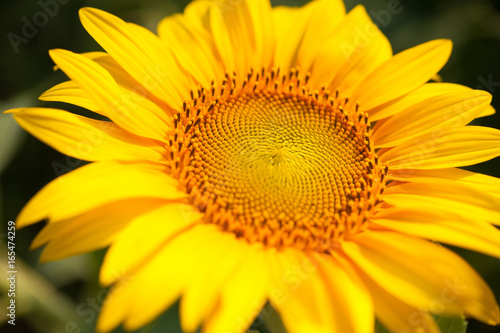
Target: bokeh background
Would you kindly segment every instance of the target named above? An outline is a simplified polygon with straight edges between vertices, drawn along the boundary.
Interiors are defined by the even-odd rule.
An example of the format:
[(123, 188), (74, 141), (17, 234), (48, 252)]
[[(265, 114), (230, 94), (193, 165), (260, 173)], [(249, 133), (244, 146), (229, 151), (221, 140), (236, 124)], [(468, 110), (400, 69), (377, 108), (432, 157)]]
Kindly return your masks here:
[[(43, 4), (55, 1), (43, 0), (0, 1), (0, 110), (24, 106), (62, 106), (38, 101), (37, 97), (45, 90), (66, 79), (62, 73), (53, 71), (48, 49), (65, 48), (79, 53), (101, 49), (86, 33), (78, 20), (78, 9), (85, 6), (97, 7), (153, 30), (162, 17), (182, 11), (188, 0), (58, 0), (57, 12), (53, 11), (45, 24), (15, 47), (9, 39), (9, 32), (22, 37), (23, 25), (45, 10)], [(347, 9), (351, 9), (358, 3), (364, 4), (374, 20), (391, 41), (395, 53), (431, 39), (450, 38), (454, 43), (454, 51), (448, 64), (440, 73), (444, 80), (486, 90), (494, 94), (493, 105), (500, 111), (500, 2), (493, 0), (446, 0), (442, 1), (422, 0), (346, 0)], [(17, 314), (15, 327), (6, 324), (5, 308), (7, 303), (5, 271), (0, 272), (0, 332), (81, 333), (94, 332), (95, 320), (107, 290), (99, 286), (96, 277), (105, 250), (52, 263), (38, 264), (40, 250), (30, 251), (29, 244), (43, 225), (39, 224), (20, 230), (16, 233), (17, 275)], [(3, 271), (7, 261), (5, 242), (7, 221), (15, 219), (24, 204), (42, 187), (54, 178), (84, 164), (65, 157), (21, 130), (9, 115), (0, 115), (0, 226), (0, 265)], [(497, 299), (500, 300), (500, 260), (462, 250), (455, 249), (474, 266), (494, 289)], [(173, 306), (163, 316), (139, 332), (180, 332), (177, 307)], [(469, 168), (474, 171), (500, 177), (500, 158)], [(470, 320), (468, 332), (500, 332), (499, 327), (490, 327)], [(476, 120), (475, 124), (500, 128), (499, 114)], [(298, 6), (308, 2), (304, 0), (275, 0), (272, 5)], [(265, 327), (254, 327), (261, 332), (266, 332)]]

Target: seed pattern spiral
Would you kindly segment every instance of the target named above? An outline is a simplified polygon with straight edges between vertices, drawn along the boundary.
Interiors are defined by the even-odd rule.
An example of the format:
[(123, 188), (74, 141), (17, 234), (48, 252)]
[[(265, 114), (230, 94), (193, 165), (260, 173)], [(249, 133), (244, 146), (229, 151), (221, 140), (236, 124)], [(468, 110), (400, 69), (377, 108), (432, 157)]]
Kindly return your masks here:
[(310, 92), (305, 78), (305, 85), (301, 85), (298, 73), (283, 76), (280, 81), (275, 72), (263, 73), (254, 77), (251, 72), (238, 88), (237, 80), (228, 76), (220, 88), (209, 91), (200, 88), (191, 101), (185, 103), (183, 114), (179, 113), (174, 120), (177, 129), (171, 139), (172, 173), (178, 177), (184, 185), (192, 204), (205, 214), (203, 222), (219, 225), (222, 229), (246, 240), (280, 248), (290, 246), (322, 252), (331, 250), (341, 240), (363, 230), (365, 224), (380, 202), (378, 198), (384, 189), (384, 175), (388, 171), (378, 165), (378, 159), (370, 144), (371, 129), (366, 115), (360, 113), (356, 104), (349, 111), (348, 100), (339, 101), (337, 96), (331, 97), (328, 91)]

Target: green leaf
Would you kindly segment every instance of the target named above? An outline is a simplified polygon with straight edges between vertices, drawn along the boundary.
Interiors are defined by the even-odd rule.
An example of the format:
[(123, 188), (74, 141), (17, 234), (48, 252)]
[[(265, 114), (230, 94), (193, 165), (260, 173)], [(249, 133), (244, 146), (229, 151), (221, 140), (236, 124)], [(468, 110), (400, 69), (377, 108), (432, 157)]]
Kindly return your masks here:
[(377, 320), (375, 324), (375, 333), (391, 333), (390, 331)]
[(462, 317), (454, 317), (436, 316), (435, 319), (442, 333), (465, 333), (467, 329), (467, 321)]
[(267, 303), (261, 314), (264, 321), (265, 325), (269, 332), (274, 333), (287, 333), (287, 332), (281, 319), (279, 315), (269, 303)]

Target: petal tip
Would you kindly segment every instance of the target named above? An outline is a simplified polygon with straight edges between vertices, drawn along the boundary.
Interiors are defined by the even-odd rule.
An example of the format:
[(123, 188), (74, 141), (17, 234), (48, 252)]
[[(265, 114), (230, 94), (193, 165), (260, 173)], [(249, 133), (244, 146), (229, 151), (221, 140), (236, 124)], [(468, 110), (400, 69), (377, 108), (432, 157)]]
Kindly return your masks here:
[(60, 58), (72, 53), (74, 52), (62, 49), (52, 49), (50, 50), (49, 51), (49, 55), (54, 62), (56, 62), (56, 59), (60, 59)]
[(29, 247), (29, 251), (33, 251), (41, 247), (42, 245), (43, 247), (43, 243), (39, 242), (38, 243), (35, 239), (30, 245)]
[(48, 255), (46, 251), (44, 250), (41, 255), (39, 259), (39, 263), (41, 264), (45, 264), (50, 262), (53, 261), (57, 260), (57, 258), (52, 258), (50, 254)]
[(453, 43), (451, 39), (446, 38), (442, 38), (440, 39), (436, 39), (435, 42), (440, 43), (444, 44), (443, 45), (443, 46), (452, 47), (453, 45)]
[(447, 59), (451, 55), (453, 47), (453, 43), (451, 39), (441, 38), (443, 39), (438, 39), (432, 40), (424, 44), (431, 46), (432, 44), (432, 48), (436, 50), (437, 49), (442, 50), (440, 51), (447, 54)]
[(99, 282), (101, 286), (106, 287), (110, 286), (112, 283), (116, 282), (119, 278), (118, 274), (113, 274), (106, 266), (106, 260), (105, 260), (100, 270), (99, 275)]
[(453, 47), (453, 43), (451, 39), (443, 39), (439, 40), (443, 43), (443, 47), (447, 49), (445, 50), (451, 54)]
[(488, 102), (488, 104), (491, 103), (492, 99), (492, 94), (486, 91), (482, 90), (473, 90), (474, 94), (476, 94), (476, 97), (482, 102)]
[(111, 331), (116, 328), (119, 324), (119, 322), (115, 322), (108, 319), (101, 312), (98, 317), (96, 325), (96, 329), (95, 327), (97, 333), (106, 333)]
[(489, 322), (490, 325), (495, 326), (500, 325), (500, 309), (497, 304), (497, 306), (493, 309), (492, 308), (491, 315), (491, 319)]
[(17, 217), (15, 221), (17, 230), (33, 224), (44, 221), (48, 220), (47, 216), (44, 218), (39, 215), (37, 216), (36, 217), (37, 213), (35, 210), (32, 206), (32, 203), (33, 197), (23, 208)]
[(80, 8), (78, 12), (80, 17), (81, 18), (90, 15), (92, 15), (93, 12), (99, 11), (101, 10), (91, 7), (82, 7), (84, 8)]

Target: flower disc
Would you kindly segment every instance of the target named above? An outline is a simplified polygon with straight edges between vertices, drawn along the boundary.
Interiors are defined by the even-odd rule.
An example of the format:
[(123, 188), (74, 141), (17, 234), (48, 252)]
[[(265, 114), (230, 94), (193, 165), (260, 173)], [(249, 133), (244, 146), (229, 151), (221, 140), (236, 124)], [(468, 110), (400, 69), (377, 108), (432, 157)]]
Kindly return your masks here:
[[(179, 145), (183, 163), (177, 163), (178, 173), (191, 197), (192, 202), (204, 215), (205, 222), (215, 224), (251, 242), (258, 241), (276, 247), (291, 246), (321, 251), (337, 246), (338, 239), (360, 230), (375, 205), (379, 187), (374, 185), (373, 178), (378, 179), (377, 157), (371, 150), (369, 128), (356, 107), (346, 111), (348, 100), (339, 102), (327, 93), (319, 94), (308, 93), (305, 89), (278, 89), (278, 85), (260, 84), (255, 79), (252, 90), (247, 82), (238, 90), (236, 82), (221, 89), (221, 95), (216, 99), (207, 97), (205, 92), (199, 92), (200, 98), (194, 99), (179, 123), (185, 123), (181, 139), (176, 135), (174, 140), (188, 143)], [(297, 72), (290, 80), (288, 87), (300, 86)], [(190, 112), (191, 107), (199, 111)]]

